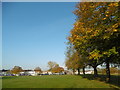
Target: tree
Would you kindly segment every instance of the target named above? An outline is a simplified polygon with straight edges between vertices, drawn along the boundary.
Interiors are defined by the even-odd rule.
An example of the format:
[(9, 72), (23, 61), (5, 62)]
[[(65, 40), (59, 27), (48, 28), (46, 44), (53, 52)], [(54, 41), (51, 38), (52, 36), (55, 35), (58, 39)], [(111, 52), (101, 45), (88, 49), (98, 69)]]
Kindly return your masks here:
[(72, 57), (74, 68), (78, 70), (78, 75), (80, 75), (80, 70), (82, 67), (83, 71), (84, 76), (85, 74), (85, 68), (87, 65), (87, 59), (81, 55), (80, 55), (78, 51), (75, 51), (72, 56)]
[[(120, 46), (118, 43), (120, 43), (118, 40), (120, 39), (120, 20), (119, 16), (118, 16), (120, 12), (119, 10), (120, 10), (118, 6), (118, 2), (116, 3), (110, 3), (106, 2), (108, 3), (83, 3), (83, 5), (81, 5), (81, 7), (84, 6), (83, 9), (87, 10), (86, 11), (84, 14), (84, 12), (77, 14), (83, 17), (80, 20), (80, 22), (84, 23), (84, 26), (86, 29), (86, 31), (88, 34), (86, 36), (88, 42), (93, 44), (90, 45), (94, 47), (94, 49), (90, 52), (92, 52), (98, 51), (94, 54), (94, 53), (92, 54), (97, 56), (92, 58), (95, 60), (98, 58), (97, 62), (99, 60), (104, 60), (102, 61), (106, 63), (106, 70), (107, 76), (110, 80), (110, 74), (109, 63), (113, 63), (114, 62), (118, 63), (119, 61), (113, 57), (118, 57), (119, 59), (120, 52), (119, 54)], [(89, 9), (87, 6), (88, 4), (90, 7)], [(92, 29), (91, 30), (87, 29), (88, 28)], [(88, 33), (88, 31), (92, 32), (90, 33)], [(86, 13), (86, 16), (85, 14)]]
[(59, 64), (55, 63), (57, 62), (49, 61), (48, 64), (49, 69), (50, 67), (49, 71), (51, 71), (53, 73), (59, 73), (65, 70), (63, 69), (65, 68), (60, 67)]
[(54, 67), (52, 70), (53, 73), (60, 73), (65, 70), (64, 69), (64, 68), (57, 66), (58, 67)]
[(10, 71), (14, 74), (18, 74), (24, 70), (22, 68), (18, 66), (14, 66), (14, 68)]
[(73, 73), (74, 75), (75, 71), (77, 64), (76, 66), (77, 63), (75, 59), (75, 50), (72, 45), (73, 44), (68, 43), (69, 46), (67, 47), (66, 58), (65, 64), (68, 69), (72, 69), (73, 71)]
[[(73, 28), (70, 33), (71, 33), (71, 36), (68, 37), (69, 41), (73, 44), (75, 49), (83, 56), (87, 56), (88, 58), (89, 65), (92, 65), (96, 73), (94, 74), (97, 74), (96, 67), (104, 62), (106, 63), (106, 72), (108, 79), (109, 77), (108, 82), (110, 79), (110, 74), (109, 63), (120, 63), (120, 39), (120, 20), (119, 15), (120, 11), (119, 7), (118, 2), (82, 2), (77, 4), (77, 8), (74, 13), (77, 15), (77, 18)], [(115, 58), (116, 57), (118, 58)]]
[(85, 75), (85, 70), (84, 69), (86, 65), (86, 60), (85, 59), (87, 58), (83, 58), (79, 53), (80, 52), (77, 52), (74, 48), (72, 44), (69, 44), (68, 48), (67, 46), (66, 59), (66, 63), (65, 61), (66, 66), (68, 69), (72, 69), (74, 74), (76, 68), (78, 71), (78, 76), (80, 73), (80, 69), (83, 68), (83, 72)]
[(48, 66), (50, 69), (49, 68), (50, 72), (55, 66), (59, 66), (56, 62), (50, 61), (48, 62)]
[(35, 72), (39, 73), (43, 72), (42, 71), (40, 67), (36, 67), (34, 70)]

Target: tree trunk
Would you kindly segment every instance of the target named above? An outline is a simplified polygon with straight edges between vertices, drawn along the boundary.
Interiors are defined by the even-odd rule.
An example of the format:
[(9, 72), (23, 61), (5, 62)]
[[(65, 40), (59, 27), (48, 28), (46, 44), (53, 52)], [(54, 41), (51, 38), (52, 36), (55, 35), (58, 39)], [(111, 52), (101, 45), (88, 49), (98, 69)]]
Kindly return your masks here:
[(73, 69), (73, 75), (75, 75), (75, 69)]
[(107, 58), (106, 63), (106, 81), (109, 82), (110, 82), (110, 69), (109, 64), (109, 60)]
[(83, 67), (83, 75), (85, 75), (85, 67)]
[(94, 77), (97, 77), (98, 75), (97, 70), (97, 66), (93, 66), (94, 70)]
[(78, 75), (80, 75), (80, 69), (78, 67), (77, 71), (78, 69)]

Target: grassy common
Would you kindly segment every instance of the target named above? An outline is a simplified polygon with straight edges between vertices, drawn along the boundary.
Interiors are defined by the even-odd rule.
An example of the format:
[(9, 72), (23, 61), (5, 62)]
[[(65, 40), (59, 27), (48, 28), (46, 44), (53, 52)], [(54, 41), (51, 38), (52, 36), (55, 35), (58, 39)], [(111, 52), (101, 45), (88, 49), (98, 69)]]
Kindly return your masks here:
[(120, 87), (111, 84), (107, 84), (107, 83), (96, 80), (91, 80), (87, 78), (83, 78), (82, 76), (74, 75), (45, 75), (43, 76), (17, 76), (19, 77), (14, 76), (16, 77), (12, 76), (8, 77), (8, 76), (2, 78), (2, 88), (118, 88)]

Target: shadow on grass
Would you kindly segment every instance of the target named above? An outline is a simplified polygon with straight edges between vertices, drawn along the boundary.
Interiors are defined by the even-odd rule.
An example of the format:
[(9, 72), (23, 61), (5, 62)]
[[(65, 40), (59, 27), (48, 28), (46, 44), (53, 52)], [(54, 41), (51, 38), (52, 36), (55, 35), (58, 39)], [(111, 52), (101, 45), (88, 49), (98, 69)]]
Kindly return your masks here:
[(109, 83), (107, 82), (106, 81), (106, 75), (98, 75), (98, 77), (96, 79), (93, 74), (87, 74), (85, 75), (80, 75), (84, 78), (86, 78), (90, 80), (96, 80), (104, 82), (110, 84), (114, 85), (120, 88), (120, 75), (111, 75), (111, 79)]

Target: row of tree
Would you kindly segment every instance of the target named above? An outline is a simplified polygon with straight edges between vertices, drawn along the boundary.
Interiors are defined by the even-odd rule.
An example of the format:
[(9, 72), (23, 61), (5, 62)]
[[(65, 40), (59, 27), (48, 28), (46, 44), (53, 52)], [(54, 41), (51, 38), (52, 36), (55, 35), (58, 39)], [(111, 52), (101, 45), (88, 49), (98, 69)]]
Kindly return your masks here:
[[(51, 71), (53, 73), (59, 73), (65, 70), (63, 69), (65, 68), (58, 66), (60, 65), (55, 62), (51, 61), (49, 61), (48, 64), (49, 70), (47, 71)], [(10, 72), (14, 74), (20, 74), (18, 73), (22, 72), (26, 71), (21, 68), (23, 67), (15, 66), (14, 67)], [(36, 72), (42, 73), (42, 71), (40, 67), (37, 67), (33, 70)]]
[(106, 68), (107, 80), (110, 81), (110, 64), (115, 65), (119, 65), (120, 63), (120, 16), (119, 18), (120, 12), (120, 7), (119, 2), (81, 2), (76, 5), (76, 9), (77, 8), (74, 12), (75, 15), (77, 16), (76, 21), (74, 24), (74, 28), (70, 31), (70, 35), (68, 38), (68, 44), (66, 56), (67, 56), (66, 61), (66, 66), (70, 69), (78, 69), (78, 73), (80, 68), (83, 68), (83, 72), (85, 71), (84, 68), (89, 65), (90, 67), (91, 65), (94, 69), (94, 76), (96, 77), (98, 76), (97, 71), (97, 66), (102, 64), (104, 63), (106, 64)]
[[(15, 66), (14, 67), (10, 72), (14, 74), (20, 74), (18, 73), (22, 72), (26, 71), (21, 68), (23, 67)], [(36, 72), (42, 73), (42, 71), (40, 67), (37, 67), (33, 70)]]

